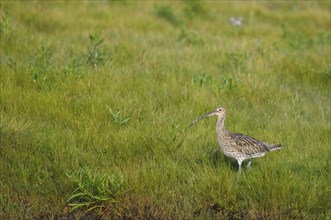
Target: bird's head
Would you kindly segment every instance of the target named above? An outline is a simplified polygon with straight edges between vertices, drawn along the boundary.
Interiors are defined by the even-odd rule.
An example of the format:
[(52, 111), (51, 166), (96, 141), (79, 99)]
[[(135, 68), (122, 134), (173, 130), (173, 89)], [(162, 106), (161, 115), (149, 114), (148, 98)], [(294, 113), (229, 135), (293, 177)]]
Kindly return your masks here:
[(196, 123), (197, 122), (207, 117), (213, 116), (215, 115), (219, 117), (217, 118), (224, 118), (226, 116), (226, 112), (225, 108), (221, 107), (217, 107), (219, 108), (215, 108), (217, 109), (204, 115), (200, 117), (196, 120), (190, 124), (190, 127)]

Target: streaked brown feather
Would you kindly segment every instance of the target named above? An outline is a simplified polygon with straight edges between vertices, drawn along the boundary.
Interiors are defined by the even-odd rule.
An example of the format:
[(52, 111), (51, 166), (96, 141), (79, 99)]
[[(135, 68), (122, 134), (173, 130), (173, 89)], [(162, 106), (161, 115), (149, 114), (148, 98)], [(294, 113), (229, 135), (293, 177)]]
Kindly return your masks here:
[(250, 155), (258, 153), (269, 152), (269, 149), (265, 142), (260, 141), (254, 138), (247, 136), (243, 134), (234, 133), (230, 133), (231, 138), (235, 141), (236, 145), (237, 146), (235, 146), (238, 151), (247, 155)]

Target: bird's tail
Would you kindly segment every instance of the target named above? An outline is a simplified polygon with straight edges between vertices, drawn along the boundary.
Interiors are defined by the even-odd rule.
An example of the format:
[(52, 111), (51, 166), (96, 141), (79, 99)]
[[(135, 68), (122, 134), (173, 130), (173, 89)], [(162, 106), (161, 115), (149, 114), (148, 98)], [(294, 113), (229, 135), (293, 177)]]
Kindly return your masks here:
[(270, 145), (269, 147), (269, 151), (272, 151), (282, 149), (282, 145), (278, 144), (273, 144), (275, 145)]

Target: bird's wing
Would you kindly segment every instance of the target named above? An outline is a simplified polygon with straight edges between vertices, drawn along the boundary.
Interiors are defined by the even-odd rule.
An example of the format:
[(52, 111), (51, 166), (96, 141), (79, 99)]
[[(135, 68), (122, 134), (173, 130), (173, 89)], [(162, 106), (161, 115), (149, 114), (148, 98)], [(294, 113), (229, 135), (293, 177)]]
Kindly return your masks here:
[(251, 137), (247, 136), (243, 134), (231, 133), (230, 135), (234, 141), (236, 146), (236, 149), (240, 152), (247, 155), (251, 155), (264, 153), (269, 151), (269, 149), (267, 145), (267, 143), (263, 142)]

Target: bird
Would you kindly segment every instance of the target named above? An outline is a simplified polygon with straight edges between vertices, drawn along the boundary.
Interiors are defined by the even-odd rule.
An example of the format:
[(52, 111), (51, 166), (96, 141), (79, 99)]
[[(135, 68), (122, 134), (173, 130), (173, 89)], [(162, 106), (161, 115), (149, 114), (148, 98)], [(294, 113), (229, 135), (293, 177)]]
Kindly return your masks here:
[(229, 22), (230, 20), (230, 23), (234, 26), (241, 26), (243, 21), (243, 17), (235, 18), (237, 17), (230, 17)]
[(244, 160), (249, 160), (247, 167), (248, 169), (250, 166), (253, 158), (260, 157), (264, 156), (266, 152), (282, 149), (282, 144), (272, 144), (262, 141), (256, 139), (246, 135), (239, 133), (233, 133), (225, 129), (224, 124), (227, 114), (226, 109), (222, 107), (218, 107), (215, 111), (210, 112), (200, 117), (191, 123), (190, 127), (199, 121), (205, 118), (212, 116), (217, 116), (216, 133), (218, 138), (218, 142), (223, 153), (228, 157), (232, 158), (236, 160), (239, 166), (238, 171), (241, 172), (241, 166)]

